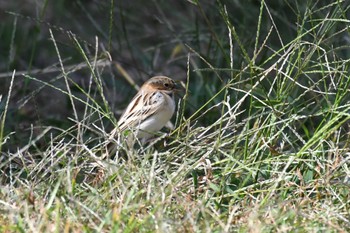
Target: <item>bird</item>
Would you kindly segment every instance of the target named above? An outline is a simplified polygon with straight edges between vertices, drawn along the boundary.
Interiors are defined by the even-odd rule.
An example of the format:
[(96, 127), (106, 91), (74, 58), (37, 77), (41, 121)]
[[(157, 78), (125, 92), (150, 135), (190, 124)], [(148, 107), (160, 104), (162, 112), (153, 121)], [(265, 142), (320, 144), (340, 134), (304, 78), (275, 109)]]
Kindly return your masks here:
[(139, 139), (143, 143), (144, 143), (159, 131), (169, 122), (175, 111), (175, 105), (174, 94), (176, 90), (176, 85), (174, 80), (166, 76), (155, 76), (146, 81), (141, 87), (138, 92), (133, 98), (120, 118), (116, 127), (110, 132), (110, 141), (118, 137), (126, 131), (130, 130), (132, 135)]

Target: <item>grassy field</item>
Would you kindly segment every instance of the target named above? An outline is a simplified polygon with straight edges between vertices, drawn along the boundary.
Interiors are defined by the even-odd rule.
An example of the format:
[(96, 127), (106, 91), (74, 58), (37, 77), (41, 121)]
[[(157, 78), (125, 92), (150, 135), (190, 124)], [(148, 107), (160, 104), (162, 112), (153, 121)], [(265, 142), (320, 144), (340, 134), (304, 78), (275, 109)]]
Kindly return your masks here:
[[(0, 145), (0, 232), (350, 232), (350, 95), (349, 48), (350, 34), (350, 4), (347, 0), (328, 1), (300, 1), (198, 1), (106, 1), (86, 0), (65, 1), (29, 0), (24, 3), (0, 2), (0, 17), (3, 22), (0, 26), (0, 92), (1, 96)], [(177, 109), (172, 121), (174, 129), (165, 129), (148, 145), (129, 148), (123, 143), (117, 158), (101, 159), (106, 150), (106, 141), (118, 118), (140, 85), (150, 77), (159, 74), (166, 75), (178, 81), (183, 90), (177, 97)]]

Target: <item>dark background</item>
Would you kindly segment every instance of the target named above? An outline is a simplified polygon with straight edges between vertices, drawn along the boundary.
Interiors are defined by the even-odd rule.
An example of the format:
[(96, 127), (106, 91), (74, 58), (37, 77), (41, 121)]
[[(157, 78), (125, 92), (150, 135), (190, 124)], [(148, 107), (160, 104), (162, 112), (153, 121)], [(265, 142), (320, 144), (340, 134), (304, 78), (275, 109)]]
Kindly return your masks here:
[[(3, 97), (0, 106), (4, 109), (12, 72), (17, 71), (7, 116), (5, 134), (17, 132), (11, 136), (10, 149), (27, 143), (29, 136), (33, 137), (41, 132), (45, 126), (56, 126), (63, 129), (75, 124), (67, 118), (72, 117), (73, 111), (69, 96), (32, 78), (42, 80), (62, 89), (66, 90), (58, 55), (49, 31), (51, 29), (64, 66), (69, 70), (86, 63), (74, 40), (74, 37), (92, 61), (97, 49), (97, 58), (107, 61), (99, 70), (103, 83), (105, 96), (114, 115), (117, 119), (128, 102), (137, 91), (128, 83), (115, 65), (119, 64), (139, 85), (153, 75), (161, 74), (186, 82), (188, 54), (192, 56), (189, 73), (191, 78), (190, 85), (191, 91), (186, 109), (186, 115), (192, 114), (225, 84), (235, 74), (248, 64), (240, 47), (244, 46), (248, 55), (253, 56), (260, 9), (260, 1), (200, 1), (200, 5), (193, 1), (121, 1), (73, 0), (39, 1), (28, 0), (24, 1), (1, 1), (0, 8), (0, 91)], [(274, 51), (279, 49), (297, 36), (298, 26), (302, 24), (307, 29), (313, 26), (313, 21), (304, 22), (299, 16), (308, 13), (305, 9), (313, 9), (312, 18), (322, 18), (331, 13), (330, 8), (320, 1), (266, 1), (270, 14), (262, 14), (259, 42), (261, 45), (274, 23), (278, 30), (279, 34), (272, 30), (266, 46), (255, 61), (257, 66), (265, 61)], [(91, 72), (86, 67), (70, 73), (68, 77), (84, 89), (89, 86)], [(229, 21), (240, 39), (239, 43), (234, 39), (233, 60), (234, 70), (227, 71), (230, 67), (230, 50), (228, 25), (223, 13), (226, 8)], [(199, 123), (203, 125), (208, 124), (219, 115), (219, 111), (207, 114), (207, 119), (200, 119)], [(346, 43), (347, 38), (340, 35), (329, 44), (336, 47)], [(340, 49), (336, 55), (345, 58), (349, 56), (349, 49)], [(214, 67), (219, 69), (221, 80), (209, 68), (204, 59)], [(81, 96), (81, 90), (71, 83), (72, 94)], [(256, 73), (254, 69), (241, 76), (242, 81)], [(76, 102), (79, 113), (83, 114), (86, 105)], [(305, 39), (316, 40), (319, 35), (310, 33)], [(244, 82), (239, 86), (244, 89), (250, 87)], [(111, 128), (113, 124), (107, 123), (107, 129)], [(108, 61), (108, 53), (111, 57), (113, 62)]]

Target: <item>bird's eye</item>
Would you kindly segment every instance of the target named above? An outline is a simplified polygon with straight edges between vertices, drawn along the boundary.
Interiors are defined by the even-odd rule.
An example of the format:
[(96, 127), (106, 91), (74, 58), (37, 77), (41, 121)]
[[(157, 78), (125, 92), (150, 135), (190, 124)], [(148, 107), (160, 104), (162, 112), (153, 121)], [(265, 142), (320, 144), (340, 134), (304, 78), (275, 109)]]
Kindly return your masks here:
[(169, 84), (167, 83), (164, 84), (165, 87), (169, 87)]

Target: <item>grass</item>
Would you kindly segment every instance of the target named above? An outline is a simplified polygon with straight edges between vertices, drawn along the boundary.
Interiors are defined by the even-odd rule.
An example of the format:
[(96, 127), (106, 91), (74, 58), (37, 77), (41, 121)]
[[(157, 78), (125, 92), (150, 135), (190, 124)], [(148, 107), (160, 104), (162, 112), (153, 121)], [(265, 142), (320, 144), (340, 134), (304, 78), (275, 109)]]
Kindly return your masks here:
[[(64, 15), (50, 15), (50, 3), (44, 4), (37, 22), (38, 32), (32, 39), (35, 46), (28, 50), (20, 50), (8, 60), (7, 69), (0, 77), (13, 77), (1, 101), (1, 151), (0, 230), (4, 232), (82, 232), (343, 232), (350, 231), (349, 210), (349, 88), (348, 5), (345, 0), (325, 4), (319, 1), (259, 2), (248, 1), (211, 3), (199, 1), (180, 2), (172, 6), (160, 1), (149, 3), (151, 14), (146, 10), (136, 13), (136, 5), (111, 1), (96, 8), (96, 4), (77, 1), (69, 15), (77, 11), (70, 25), (65, 23)], [(175, 128), (144, 147), (129, 148), (123, 144), (119, 156), (113, 159), (101, 159), (110, 130), (142, 79), (158, 73), (167, 75), (183, 82), (184, 93), (178, 97), (178, 107), (173, 120)], [(12, 26), (2, 26), (0, 38), (9, 38), (6, 51), (13, 54), (21, 40), (16, 34), (27, 32), (16, 27), (23, 22), (32, 22), (35, 18), (12, 15)], [(48, 22), (62, 17), (64, 30), (57, 29), (60, 25), (39, 23), (46, 15)], [(85, 29), (79, 17), (86, 19), (92, 26)], [(50, 42), (40, 41), (39, 35), (46, 35)], [(60, 10), (65, 7), (63, 1), (57, 1)], [(48, 48), (46, 54), (37, 48)]]

